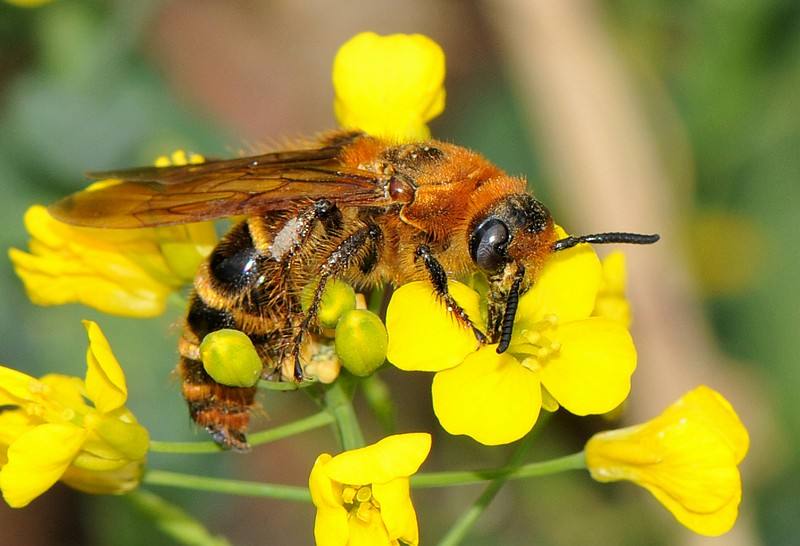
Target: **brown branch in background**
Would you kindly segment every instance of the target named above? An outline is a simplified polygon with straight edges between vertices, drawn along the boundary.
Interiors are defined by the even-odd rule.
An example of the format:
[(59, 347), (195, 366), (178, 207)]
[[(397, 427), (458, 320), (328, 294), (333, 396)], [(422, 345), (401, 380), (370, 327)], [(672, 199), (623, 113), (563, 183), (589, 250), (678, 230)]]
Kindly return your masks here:
[[(530, 124), (538, 133), (544, 165), (560, 208), (571, 214), (570, 228), (575, 232), (624, 230), (661, 233), (662, 241), (651, 247), (627, 249), (630, 293), (635, 318), (634, 335), (638, 344), (640, 365), (634, 378), (628, 410), (629, 421), (636, 422), (651, 418), (689, 389), (704, 382), (729, 396), (757, 438), (759, 415), (753, 415), (757, 395), (737, 380), (717, 348), (696, 293), (688, 268), (681, 239), (686, 219), (677, 205), (672, 181), (668, 177), (625, 70), (602, 23), (602, 13), (593, 2), (585, 0), (500, 0), (484, 2), (485, 11), (504, 47), (520, 100), (530, 116)], [(759, 543), (745, 514), (733, 531), (725, 536), (725, 544), (743, 546)], [(687, 535), (683, 544), (704, 544), (706, 539)]]

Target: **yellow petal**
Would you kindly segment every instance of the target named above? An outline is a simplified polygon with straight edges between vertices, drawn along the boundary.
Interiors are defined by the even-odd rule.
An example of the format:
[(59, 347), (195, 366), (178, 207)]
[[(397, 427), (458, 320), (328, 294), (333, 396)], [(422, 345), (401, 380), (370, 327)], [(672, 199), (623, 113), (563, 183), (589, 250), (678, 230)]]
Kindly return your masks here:
[(349, 539), (347, 543), (348, 546), (394, 546), (396, 543), (391, 542), (386, 529), (376, 510), (370, 510), (370, 520), (366, 523), (355, 517), (351, 517), (349, 521)]
[(83, 323), (87, 331), (90, 346), (87, 350), (87, 364), (86, 385), (88, 397), (92, 400), (97, 410), (103, 413), (108, 413), (124, 405), (127, 398), (127, 389), (123, 371), (115, 357), (108, 342), (97, 323), (85, 319)]
[(55, 402), (61, 411), (59, 416), (49, 415), (46, 418), (58, 420), (72, 420), (76, 414), (82, 414), (91, 409), (85, 402), (85, 388), (84, 381), (77, 377), (58, 374), (47, 374), (40, 379), (41, 383), (46, 386), (46, 397), (49, 402)]
[(614, 251), (604, 258), (602, 262), (602, 281), (594, 308), (593, 315), (612, 319), (618, 321), (625, 327), (629, 327), (631, 323), (631, 314), (630, 305), (625, 295), (627, 281), (626, 262), (624, 253), (620, 251)]
[(636, 367), (636, 351), (629, 332), (618, 322), (608, 319), (595, 317), (559, 325), (553, 337), (561, 346), (559, 352), (545, 363), (540, 371), (542, 383), (559, 403), (567, 410), (577, 415), (605, 413), (617, 407), (628, 395), (630, 388), (630, 378)]
[(199, 266), (212, 251), (218, 240), (215, 227), (213, 222), (201, 222), (182, 225), (159, 227), (155, 228), (155, 233), (161, 253), (170, 271), (178, 278), (189, 283), (194, 277)]
[(22, 372), (4, 366), (0, 366), (0, 403), (5, 404), (13, 404), (24, 401), (32, 402), (40, 399), (39, 393), (42, 391), (42, 385), (38, 380)]
[(43, 424), (30, 430), (18, 438), (9, 448), (7, 454), (8, 462), (0, 471), (0, 488), (7, 503), (14, 508), (24, 507), (54, 484), (63, 474), (80, 449), (86, 434), (81, 428), (66, 424)]
[[(429, 282), (413, 282), (401, 286), (393, 295), (386, 312), (386, 325), (389, 337), (388, 342), (387, 359), (397, 367), (404, 370), (437, 371), (453, 367), (462, 361), (466, 355), (476, 350), (479, 345), (473, 332), (457, 323), (442, 303), (436, 300)], [(450, 281), (448, 285), (450, 293), (476, 325), (480, 317), (479, 297), (477, 293), (459, 282)]]
[(4, 451), (7, 446), (11, 444), (24, 433), (32, 429), (37, 423), (21, 410), (7, 409), (0, 412), (0, 451)]
[(426, 122), (440, 114), (444, 107), (445, 92), (443, 86), (445, 71), (445, 57), (440, 47), (428, 37), (417, 34), (380, 36), (370, 31), (354, 36), (339, 49), (333, 64), (333, 82), (335, 93), (334, 108), (341, 127), (363, 130), (371, 135), (401, 141), (420, 140), (430, 136)]
[(730, 403), (719, 393), (705, 385), (701, 385), (688, 392), (661, 414), (664, 420), (687, 418), (703, 423), (706, 428), (713, 431), (726, 443), (733, 454), (736, 462), (741, 462), (749, 450), (749, 434)]
[(419, 534), (416, 513), (410, 498), (409, 483), (408, 478), (399, 478), (386, 483), (377, 483), (372, 486), (373, 495), (380, 505), (380, 512), (390, 540), (400, 540), (405, 544), (416, 545), (419, 541)]
[(316, 460), (309, 477), (309, 487), (313, 502), (317, 509), (314, 532), (316, 544), (320, 546), (346, 546), (349, 536), (348, 515), (342, 504), (341, 495), (341, 485), (333, 483), (322, 468), (333, 458), (328, 454), (321, 454)]
[(630, 480), (649, 490), (681, 523), (701, 534), (715, 536), (726, 532), (735, 522), (741, 495), (741, 482), (737, 464), (746, 451), (748, 439), (746, 431), (728, 402), (717, 393), (706, 387), (700, 387), (684, 396), (659, 416), (645, 424), (595, 435), (586, 445), (586, 461), (593, 478), (600, 481)]
[(462, 364), (454, 368), (437, 373), (433, 382), (432, 391), (434, 410), (443, 428), (451, 434), (465, 434), (486, 445), (495, 445), (513, 442), (528, 433), (536, 422), (541, 406), (541, 389), (538, 375), (525, 368), (514, 358), (506, 353), (498, 355), (494, 345), (483, 348), (467, 357)]
[(134, 461), (125, 464), (116, 469), (105, 471), (92, 471), (70, 466), (62, 477), (62, 481), (69, 486), (80, 491), (91, 494), (121, 494), (134, 490), (140, 483), (144, 468), (140, 461)]
[(147, 430), (136, 422), (126, 422), (116, 417), (101, 417), (94, 430), (98, 437), (115, 451), (115, 456), (130, 460), (143, 460), (149, 448), (149, 435)]
[(25, 226), (31, 237), (30, 254), (13, 248), (8, 251), (18, 276), (23, 280), (29, 298), (38, 305), (57, 305), (74, 302), (82, 303), (105, 312), (127, 316), (153, 316), (162, 313), (167, 295), (186, 281), (174, 274), (169, 268), (159, 245), (160, 241), (156, 229), (110, 230), (77, 227), (59, 222), (49, 215), (44, 207), (36, 205), (29, 208), (25, 215)]
[(309, 487), (314, 505), (318, 507), (322, 506), (335, 507), (341, 505), (341, 489), (340, 485), (334, 484), (324, 471), (323, 468), (332, 458), (331, 454), (323, 453), (317, 457), (309, 477)]
[(431, 444), (431, 436), (426, 433), (408, 433), (389, 436), (372, 445), (342, 453), (334, 457), (324, 465), (324, 471), (329, 478), (337, 482), (353, 485), (365, 485), (377, 483), (385, 483), (400, 477), (407, 477), (416, 472), (429, 453)]
[[(531, 289), (520, 298), (515, 329), (526, 328), (526, 325), (540, 321), (548, 315), (556, 315), (560, 321), (564, 322), (586, 318), (591, 314), (600, 285), (602, 270), (600, 262), (594, 250), (587, 244), (581, 244), (567, 250), (554, 253), (549, 257)], [(561, 228), (556, 227), (560, 239), (567, 235)]]

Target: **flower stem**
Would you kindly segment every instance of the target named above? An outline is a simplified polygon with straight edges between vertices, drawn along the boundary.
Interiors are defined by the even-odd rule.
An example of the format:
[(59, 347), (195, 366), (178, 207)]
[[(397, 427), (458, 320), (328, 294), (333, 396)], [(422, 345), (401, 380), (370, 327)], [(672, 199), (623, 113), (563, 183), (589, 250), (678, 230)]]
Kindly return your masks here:
[(310, 502), (311, 498), (309, 490), (305, 487), (253, 482), (248, 481), (224, 479), (193, 475), (153, 469), (146, 472), (143, 478), (143, 482), (151, 485), (166, 486), (228, 494), (259, 497), (264, 497), (282, 500), (300, 502)]
[[(474, 484), (494, 480), (466, 515), (476, 512), (469, 523), (470, 526), (485, 507), (506, 479), (518, 479), (553, 474), (564, 471), (585, 468), (583, 451), (574, 454), (552, 460), (515, 466), (514, 455), (508, 465), (495, 469), (418, 474), (411, 477), (412, 485), (419, 488)], [(143, 480), (145, 484), (182, 488), (245, 496), (263, 497), (302, 502), (310, 501), (310, 492), (304, 487), (215, 478), (151, 469), (145, 473)], [(479, 511), (476, 507), (482, 500), (485, 504)], [(521, 443), (518, 452), (524, 447)], [(467, 532), (469, 526), (462, 531)]]
[(327, 388), (324, 395), (324, 402), (327, 410), (331, 413), (335, 420), (339, 434), (342, 450), (348, 450), (362, 447), (366, 444), (356, 415), (352, 405), (352, 393), (354, 389), (353, 379), (343, 372), (336, 381)]
[(181, 508), (167, 501), (154, 493), (140, 489), (129, 493), (126, 497), (137, 509), (151, 519), (159, 529), (178, 543), (195, 546), (230, 546), (230, 542), (223, 537), (212, 535), (202, 523), (187, 513)]
[(503, 477), (507, 479), (519, 479), (554, 474), (570, 470), (586, 469), (584, 452), (579, 452), (573, 454), (545, 461), (531, 463), (520, 466), (507, 465), (499, 468), (475, 470), (471, 471), (453, 471), (420, 473), (410, 477), (411, 485), (416, 488), (431, 488), (475, 484)]
[[(280, 426), (249, 435), (249, 442), (251, 446), (264, 444), (327, 425), (334, 421), (333, 415), (325, 410), (314, 415)], [(188, 442), (150, 441), (150, 450), (154, 452), (167, 453), (215, 453), (223, 450), (214, 441)]]
[(440, 541), (438, 546), (455, 546), (460, 543), (506, 482), (510, 473), (517, 469), (533, 442), (534, 435), (529, 433), (516, 448), (505, 467), (509, 471), (496, 477), (484, 490), (478, 498), (456, 521)]

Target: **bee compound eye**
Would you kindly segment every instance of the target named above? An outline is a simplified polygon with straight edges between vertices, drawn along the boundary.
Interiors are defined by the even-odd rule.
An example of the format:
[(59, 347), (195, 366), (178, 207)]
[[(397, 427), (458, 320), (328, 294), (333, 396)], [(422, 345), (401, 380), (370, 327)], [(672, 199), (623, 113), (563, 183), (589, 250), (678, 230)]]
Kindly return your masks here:
[(488, 218), (478, 225), (473, 231), (470, 241), (470, 253), (473, 260), (478, 267), (487, 272), (497, 271), (505, 262), (507, 258), (506, 253), (507, 244), (509, 240), (509, 230), (505, 223), (497, 218)]

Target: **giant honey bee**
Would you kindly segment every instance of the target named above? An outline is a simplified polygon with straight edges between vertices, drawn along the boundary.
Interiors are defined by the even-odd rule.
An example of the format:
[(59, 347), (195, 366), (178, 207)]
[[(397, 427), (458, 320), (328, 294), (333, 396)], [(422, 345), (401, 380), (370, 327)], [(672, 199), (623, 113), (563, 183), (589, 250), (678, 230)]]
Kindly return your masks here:
[[(338, 132), (321, 137), (311, 148), (181, 166), (140, 168), (89, 174), (93, 178), (115, 178), (122, 182), (99, 190), (78, 192), (49, 207), (52, 215), (62, 221), (80, 226), (125, 229), (196, 222), (238, 216), (245, 217), (224, 236), (197, 273), (179, 347), (182, 388), (193, 421), (206, 428), (219, 446), (247, 450), (246, 432), (257, 388), (220, 386), (204, 371), (198, 347), (206, 334), (224, 328), (238, 328), (250, 337), (264, 364), (264, 376), (300, 382), (303, 378), (303, 349), (317, 329), (316, 319), (326, 283), (338, 277), (361, 289), (426, 279), (457, 322), (472, 330), (480, 343), (498, 343), (497, 352), (508, 349), (519, 295), (529, 289), (548, 255), (581, 243), (654, 243), (659, 236), (628, 233), (604, 233), (558, 239), (549, 210), (526, 191), (526, 180), (508, 175), (474, 151), (436, 140), (398, 145), (357, 132)], [(448, 279), (478, 271), (485, 273), (489, 281), (487, 324), (475, 325), (448, 292)], [(312, 280), (317, 283), (306, 312), (300, 306), (299, 291)]]

